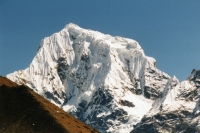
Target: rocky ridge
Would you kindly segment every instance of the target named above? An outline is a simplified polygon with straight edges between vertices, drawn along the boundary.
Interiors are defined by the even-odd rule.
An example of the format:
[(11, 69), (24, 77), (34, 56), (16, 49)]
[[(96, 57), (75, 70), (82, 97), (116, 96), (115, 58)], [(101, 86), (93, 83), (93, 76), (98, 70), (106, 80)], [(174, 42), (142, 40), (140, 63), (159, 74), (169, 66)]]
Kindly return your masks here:
[(184, 81), (180, 83), (175, 86), (170, 87), (165, 93), (165, 95), (157, 99), (154, 103), (152, 108), (143, 118), (140, 123), (137, 124), (132, 132), (133, 133), (142, 133), (146, 132), (157, 133), (199, 133), (200, 131), (200, 71), (194, 69), (189, 77)]

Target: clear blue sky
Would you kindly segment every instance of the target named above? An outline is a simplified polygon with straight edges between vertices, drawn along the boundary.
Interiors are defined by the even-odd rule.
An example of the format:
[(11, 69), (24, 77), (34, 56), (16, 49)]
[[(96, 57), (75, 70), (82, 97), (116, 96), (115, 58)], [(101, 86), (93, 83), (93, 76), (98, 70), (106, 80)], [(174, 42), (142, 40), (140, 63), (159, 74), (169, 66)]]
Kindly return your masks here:
[(121, 36), (137, 40), (144, 50), (146, 55), (153, 57), (157, 60), (157, 67), (171, 76), (175, 75), (182, 81), (189, 75), (193, 68), (200, 69), (200, 0), (129, 0), (125, 1), (121, 0), (70, 0), (18, 0), (0, 0), (0, 75), (4, 76), (14, 71), (27, 68), (31, 62), (35, 55), (40, 42), (43, 38), (61, 30), (67, 24), (71, 22), (76, 24), (83, 28), (95, 30), (115, 36)]

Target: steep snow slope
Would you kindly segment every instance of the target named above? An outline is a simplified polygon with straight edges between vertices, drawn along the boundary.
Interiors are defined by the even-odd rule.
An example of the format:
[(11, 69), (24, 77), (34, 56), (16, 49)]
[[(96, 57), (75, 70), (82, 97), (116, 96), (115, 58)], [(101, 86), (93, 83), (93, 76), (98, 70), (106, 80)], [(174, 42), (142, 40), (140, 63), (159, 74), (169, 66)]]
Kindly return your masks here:
[(188, 79), (180, 83), (175, 86), (169, 87), (172, 88), (168, 90), (166, 95), (162, 98), (158, 98), (153, 105), (152, 109), (146, 114), (140, 123), (138, 123), (136, 127), (132, 132), (138, 133), (142, 132), (161, 133), (180, 133), (199, 133), (200, 131), (200, 71), (196, 70), (193, 70), (191, 74), (188, 78)]
[(156, 68), (156, 63), (155, 59), (146, 56), (142, 48), (135, 40), (119, 37), (114, 37), (95, 31), (83, 29), (74, 24), (69, 24), (61, 31), (43, 39), (35, 57), (30, 65), (27, 69), (14, 72), (14, 73), (7, 75), (8, 78), (19, 84), (25, 84), (36, 91), (36, 92), (45, 97), (53, 103), (59, 106), (68, 112), (102, 132), (128, 132), (132, 130), (134, 125), (140, 121), (144, 114), (148, 112), (151, 107), (153, 101), (165, 90), (166, 86), (172, 79), (166, 74)]

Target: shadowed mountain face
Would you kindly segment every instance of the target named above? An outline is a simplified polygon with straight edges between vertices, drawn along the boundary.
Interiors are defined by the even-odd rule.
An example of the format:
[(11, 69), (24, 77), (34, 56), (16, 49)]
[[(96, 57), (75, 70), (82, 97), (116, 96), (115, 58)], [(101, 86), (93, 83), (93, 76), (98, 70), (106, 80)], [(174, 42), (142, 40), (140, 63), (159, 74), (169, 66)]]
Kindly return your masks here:
[(0, 133), (22, 133), (26, 132), (33, 133), (82, 133), (80, 132), (88, 133), (92, 133), (99, 132), (82, 122), (65, 112), (41, 96), (36, 93), (28, 87), (22, 85), (18, 85), (6, 78), (0, 76)]

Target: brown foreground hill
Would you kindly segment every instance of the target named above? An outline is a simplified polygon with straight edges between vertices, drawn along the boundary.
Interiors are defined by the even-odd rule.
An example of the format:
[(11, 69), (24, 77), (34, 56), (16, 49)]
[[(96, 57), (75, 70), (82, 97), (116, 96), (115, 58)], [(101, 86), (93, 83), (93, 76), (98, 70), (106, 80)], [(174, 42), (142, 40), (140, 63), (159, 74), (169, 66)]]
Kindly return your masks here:
[(0, 133), (94, 133), (98, 132), (98, 131), (67, 113), (41, 96), (36, 93), (31, 89), (26, 86), (21, 85), (17, 85), (17, 84), (4, 77), (0, 77)]

